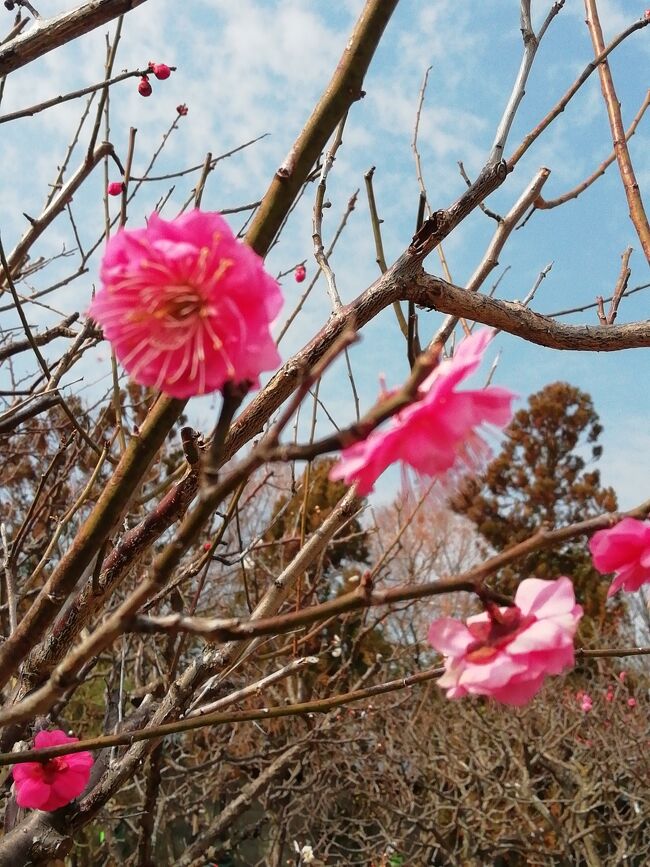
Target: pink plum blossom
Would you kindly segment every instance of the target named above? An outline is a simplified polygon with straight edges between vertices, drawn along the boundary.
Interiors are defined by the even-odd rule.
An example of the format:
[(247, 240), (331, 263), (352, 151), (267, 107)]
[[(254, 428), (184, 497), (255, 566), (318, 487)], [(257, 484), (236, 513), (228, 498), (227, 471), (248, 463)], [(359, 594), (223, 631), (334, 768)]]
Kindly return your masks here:
[(344, 449), (340, 460), (331, 470), (330, 479), (343, 479), (349, 484), (356, 482), (358, 493), (363, 495), (372, 491), (375, 481), (389, 465), (399, 460), (412, 467), (420, 474), (431, 477), (443, 475), (458, 463), (474, 469), (479, 468), (490, 455), (490, 448), (477, 430), (485, 422), (503, 428), (512, 418), (511, 403), (515, 395), (504, 388), (492, 386), (477, 390), (456, 391), (456, 386), (479, 366), (484, 352), (493, 335), (491, 329), (483, 329), (463, 340), (452, 358), (443, 360), (420, 385), (418, 399), (395, 415), (383, 430), (372, 432), (367, 438)]
[(447, 690), (447, 697), (454, 699), (469, 694), (490, 696), (502, 703), (518, 706), (525, 704), (539, 691), (546, 675), (558, 674), (574, 665), (573, 639), (582, 613), (581, 605), (576, 604), (572, 582), (565, 576), (552, 581), (533, 578), (523, 580), (516, 591), (514, 607), (506, 608), (491, 607), (487, 612), (469, 618), (466, 625), (450, 618), (441, 618), (431, 624), (427, 637), (435, 649), (446, 655), (445, 672), (437, 684)]
[(607, 702), (612, 702), (614, 698), (614, 694), (612, 689), (613, 688), (609, 687), (606, 693), (605, 698)]
[(618, 590), (637, 591), (643, 583), (650, 582), (650, 521), (642, 521), (632, 518), (624, 518), (612, 528), (595, 532), (589, 543), (594, 565), (602, 573), (616, 573), (610, 586), (608, 596), (615, 594)]
[(107, 189), (107, 194), (111, 196), (117, 196), (121, 195), (124, 189), (124, 182), (114, 181), (108, 184)]
[(627, 671), (623, 670), (618, 674), (619, 679), (621, 682), (625, 682), (627, 675)]
[(591, 698), (588, 694), (583, 694), (581, 702), (581, 708), (583, 712), (587, 713), (591, 711), (593, 707), (593, 702)]
[(636, 707), (637, 703), (636, 698), (632, 697), (627, 700), (627, 705), (631, 708), (632, 708)]
[(276, 368), (281, 361), (268, 327), (283, 305), (278, 283), (265, 272), (262, 259), (251, 249), (236, 239), (222, 215), (195, 210), (168, 222), (153, 213), (145, 229), (121, 230), (108, 242), (101, 268), (102, 286), (88, 312), (101, 326), (122, 365), (139, 384), (155, 387), (174, 397), (185, 398), (218, 390), (228, 381), (258, 383), (259, 373)]
[[(16, 792), (16, 801), (20, 807), (51, 811), (61, 808), (79, 796), (87, 786), (93, 761), (92, 753), (86, 751), (58, 756), (43, 762), (27, 762), (14, 765), (12, 771)], [(36, 733), (34, 744), (37, 749), (77, 742), (79, 738), (67, 736), (61, 729)]]

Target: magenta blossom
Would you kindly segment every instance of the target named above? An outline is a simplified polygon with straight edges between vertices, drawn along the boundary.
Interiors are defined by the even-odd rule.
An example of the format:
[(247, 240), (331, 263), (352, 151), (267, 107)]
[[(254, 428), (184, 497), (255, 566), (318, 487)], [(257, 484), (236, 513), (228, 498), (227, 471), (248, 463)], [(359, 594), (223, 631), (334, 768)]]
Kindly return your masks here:
[[(12, 771), (16, 792), (16, 801), (20, 807), (51, 811), (61, 808), (79, 796), (87, 786), (93, 761), (91, 753), (86, 751), (58, 756), (43, 762), (27, 762), (14, 765)], [(79, 738), (67, 736), (61, 729), (51, 731), (41, 731), (35, 736), (34, 744), (37, 749), (77, 742)]]
[(614, 572), (615, 576), (608, 591), (608, 596), (612, 596), (620, 589), (635, 591), (644, 583), (650, 582), (650, 521), (642, 521), (631, 518), (624, 518), (612, 528), (595, 532), (589, 543), (594, 565), (602, 574)]
[(450, 618), (441, 618), (431, 624), (428, 635), (429, 641), (435, 649), (446, 655), (445, 672), (437, 684), (446, 689), (448, 698), (459, 698), (467, 694), (490, 696), (503, 703), (518, 706), (525, 704), (539, 691), (546, 675), (558, 674), (574, 665), (573, 639), (582, 613), (582, 607), (576, 604), (572, 582), (569, 578), (561, 577), (553, 581), (532, 578), (522, 581), (517, 590), (513, 608), (496, 608), (469, 618), (466, 625)]
[(146, 386), (153, 386), (174, 397), (185, 398), (218, 390), (228, 381), (258, 383), (259, 373), (276, 368), (281, 361), (268, 327), (283, 305), (278, 283), (264, 271), (262, 258), (236, 238), (221, 215), (195, 210), (168, 222), (153, 213), (146, 229), (122, 230), (112, 237), (107, 246), (100, 272), (103, 287), (92, 302), (89, 313), (102, 327), (119, 360), (135, 381)]
[(512, 417), (511, 403), (515, 395), (506, 389), (493, 386), (481, 389), (458, 392), (454, 387), (479, 366), (486, 347), (494, 334), (490, 329), (483, 329), (463, 340), (452, 359), (444, 359), (421, 384), (417, 400), (395, 415), (383, 430), (374, 431), (367, 438), (344, 449), (340, 460), (331, 470), (330, 479), (343, 479), (349, 484), (356, 482), (358, 493), (363, 495), (372, 491), (376, 480), (390, 464), (400, 460), (412, 467), (420, 474), (431, 477), (443, 475), (458, 463), (474, 469), (480, 467), (490, 455), (490, 449), (476, 429), (485, 423), (504, 427)]

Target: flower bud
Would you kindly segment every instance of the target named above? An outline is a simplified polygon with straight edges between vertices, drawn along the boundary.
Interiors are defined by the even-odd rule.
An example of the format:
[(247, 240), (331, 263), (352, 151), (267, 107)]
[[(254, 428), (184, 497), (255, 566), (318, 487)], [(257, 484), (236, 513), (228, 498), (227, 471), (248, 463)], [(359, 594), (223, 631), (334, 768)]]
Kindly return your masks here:
[(177, 113), (181, 116), (186, 116), (188, 113), (188, 106), (185, 104), (181, 104), (176, 107), (176, 109)]
[(123, 182), (114, 181), (109, 183), (107, 189), (107, 194), (111, 196), (117, 196), (121, 195), (124, 190), (124, 186)]
[(152, 88), (148, 78), (145, 74), (141, 79), (138, 85), (138, 91), (142, 97), (149, 97), (152, 93)]
[(304, 265), (300, 264), (295, 268), (294, 273), (294, 278), (297, 283), (300, 283), (304, 281), (306, 276), (306, 269)]
[(148, 66), (157, 79), (162, 80), (169, 78), (171, 74), (171, 70), (168, 65), (163, 63), (157, 64), (150, 62)]

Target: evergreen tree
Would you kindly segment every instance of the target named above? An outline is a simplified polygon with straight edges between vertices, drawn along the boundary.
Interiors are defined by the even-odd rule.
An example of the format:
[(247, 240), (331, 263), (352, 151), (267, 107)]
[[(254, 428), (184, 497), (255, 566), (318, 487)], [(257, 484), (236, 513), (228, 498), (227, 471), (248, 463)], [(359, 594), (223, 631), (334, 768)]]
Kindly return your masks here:
[[(618, 507), (614, 489), (601, 487), (599, 471), (591, 466), (602, 455), (602, 446), (598, 444), (602, 429), (590, 395), (567, 383), (557, 381), (530, 396), (527, 408), (519, 409), (506, 432), (506, 441), (500, 454), (491, 462), (482, 476), (468, 479), (452, 503), (455, 510), (467, 516), (495, 551), (507, 549), (531, 536), (542, 527), (553, 528), (576, 522)], [(498, 577), (498, 587), (512, 593), (522, 577), (534, 576), (548, 579), (566, 575), (573, 579), (577, 596), (588, 616), (605, 626), (605, 605), (608, 584), (593, 567), (585, 538), (579, 537), (555, 548), (538, 550), (502, 571)], [(612, 608), (606, 613), (611, 623)]]

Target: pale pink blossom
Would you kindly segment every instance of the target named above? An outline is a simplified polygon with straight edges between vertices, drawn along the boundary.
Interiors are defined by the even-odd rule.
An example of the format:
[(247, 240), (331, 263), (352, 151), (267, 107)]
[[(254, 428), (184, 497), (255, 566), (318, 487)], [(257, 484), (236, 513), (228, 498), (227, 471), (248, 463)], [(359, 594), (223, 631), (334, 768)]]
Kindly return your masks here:
[(650, 521), (642, 521), (632, 518), (624, 518), (612, 528), (595, 532), (589, 543), (594, 565), (602, 573), (614, 572), (615, 576), (608, 591), (610, 597), (619, 590), (636, 591), (645, 583), (650, 582)]
[(614, 694), (612, 689), (610, 686), (607, 691), (605, 697), (606, 701), (608, 702), (612, 702), (614, 698)]
[(513, 608), (493, 608), (479, 615), (469, 618), (466, 625), (450, 618), (441, 618), (431, 624), (428, 636), (433, 647), (446, 656), (444, 674), (438, 681), (439, 686), (446, 689), (448, 698), (459, 698), (467, 694), (490, 696), (505, 704), (520, 706), (529, 701), (540, 689), (546, 675), (558, 674), (574, 665), (573, 639), (582, 613), (581, 605), (576, 604), (572, 582), (569, 578), (561, 577), (553, 581), (532, 578), (523, 580), (517, 590)]
[(221, 215), (195, 210), (167, 222), (154, 213), (145, 229), (121, 230), (108, 242), (100, 273), (103, 286), (93, 301), (88, 313), (101, 325), (106, 339), (110, 341), (120, 362), (137, 383), (155, 387), (174, 397), (183, 398), (215, 391), (229, 381), (248, 381), (257, 386), (260, 372), (275, 369), (281, 361), (268, 327), (283, 305), (278, 283), (265, 272), (262, 259), (251, 249), (237, 240)]
[[(79, 796), (87, 786), (93, 761), (92, 753), (86, 751), (61, 755), (42, 762), (27, 762), (14, 765), (12, 771), (15, 786), (17, 803), (20, 807), (51, 811), (61, 808)], [(79, 738), (67, 736), (61, 729), (36, 733), (34, 744), (37, 749), (77, 742)]]
[(637, 703), (636, 698), (632, 697), (627, 700), (628, 707), (632, 708), (636, 707)]
[(341, 458), (329, 474), (332, 479), (343, 479), (349, 484), (356, 481), (359, 494), (363, 495), (371, 491), (376, 480), (390, 464), (400, 460), (424, 476), (435, 477), (445, 474), (457, 464), (476, 470), (485, 463), (491, 452), (485, 440), (477, 431), (484, 423), (504, 427), (512, 417), (511, 403), (515, 395), (504, 388), (493, 386), (474, 390), (456, 391), (456, 386), (479, 366), (484, 352), (493, 335), (491, 329), (483, 329), (462, 340), (452, 359), (444, 359), (421, 384), (417, 400), (391, 418), (384, 429), (372, 432), (367, 438), (344, 449)]
[(625, 682), (627, 675), (627, 671), (623, 670), (618, 674), (619, 679), (621, 682)]
[(581, 708), (583, 712), (587, 713), (591, 711), (593, 707), (593, 702), (591, 698), (588, 694), (583, 694), (581, 702)]

